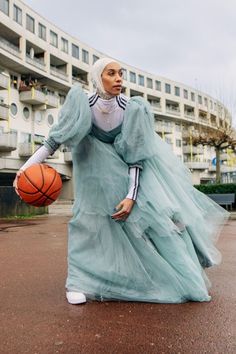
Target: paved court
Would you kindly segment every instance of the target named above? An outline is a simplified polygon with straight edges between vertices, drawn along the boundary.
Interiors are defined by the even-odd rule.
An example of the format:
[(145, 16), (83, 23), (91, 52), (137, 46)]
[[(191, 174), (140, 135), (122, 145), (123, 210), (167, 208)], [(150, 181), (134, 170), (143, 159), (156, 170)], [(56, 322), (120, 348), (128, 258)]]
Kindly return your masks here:
[(14, 221), (0, 221), (0, 354), (44, 354), (53, 353), (78, 354), (103, 353), (116, 354), (137, 353), (200, 354), (204, 353), (215, 354), (236, 354), (236, 220), (230, 220), (223, 230), (219, 245), (223, 255), (223, 261), (221, 266), (207, 271), (213, 283), (211, 294), (213, 298), (212, 303), (190, 303), (174, 305), (160, 304), (105, 302), (101, 303), (93, 302), (78, 306), (68, 305), (65, 299), (64, 283), (66, 275), (66, 255), (67, 241), (66, 234), (68, 217), (62, 214), (39, 217), (35, 219)]

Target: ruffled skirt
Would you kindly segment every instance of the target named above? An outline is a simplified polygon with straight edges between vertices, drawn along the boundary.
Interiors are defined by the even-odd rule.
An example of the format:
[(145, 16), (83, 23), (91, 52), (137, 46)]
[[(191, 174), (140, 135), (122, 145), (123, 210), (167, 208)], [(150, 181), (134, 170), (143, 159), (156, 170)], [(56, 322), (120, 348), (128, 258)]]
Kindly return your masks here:
[(66, 285), (67, 290), (83, 292), (89, 299), (108, 300), (141, 301), (163, 303), (179, 303), (189, 301), (208, 301), (212, 298), (207, 294), (210, 283), (203, 269), (218, 264), (220, 264), (221, 256), (215, 245), (223, 226), (228, 219), (229, 213), (191, 185), (190, 171), (182, 164), (178, 162), (170, 168), (163, 158), (157, 158), (163, 153), (159, 150), (156, 155), (144, 161), (139, 184), (138, 197), (130, 215), (126, 221), (116, 221), (111, 218), (115, 207), (127, 194), (129, 183), (128, 166), (117, 153), (113, 145), (104, 143), (92, 136), (88, 136), (73, 150), (73, 161), (75, 192), (75, 201), (73, 209), (73, 216), (69, 224), (68, 253), (68, 274)]

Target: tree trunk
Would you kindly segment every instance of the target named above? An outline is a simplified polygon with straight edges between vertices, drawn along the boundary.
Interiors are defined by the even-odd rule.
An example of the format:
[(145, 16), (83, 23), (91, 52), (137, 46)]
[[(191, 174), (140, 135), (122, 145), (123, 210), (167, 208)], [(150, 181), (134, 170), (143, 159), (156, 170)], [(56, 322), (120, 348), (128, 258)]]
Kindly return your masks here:
[(220, 163), (220, 151), (221, 151), (219, 147), (217, 147), (215, 148), (216, 156), (216, 183), (221, 183), (221, 178)]

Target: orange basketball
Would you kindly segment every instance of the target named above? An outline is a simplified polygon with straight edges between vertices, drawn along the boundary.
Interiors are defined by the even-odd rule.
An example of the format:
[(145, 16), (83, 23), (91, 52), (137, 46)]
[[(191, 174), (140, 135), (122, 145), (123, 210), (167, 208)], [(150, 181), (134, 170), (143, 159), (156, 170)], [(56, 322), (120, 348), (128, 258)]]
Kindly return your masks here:
[(38, 207), (50, 205), (52, 203), (57, 199), (61, 191), (62, 187), (62, 181), (60, 176), (56, 170), (48, 165), (44, 164), (34, 164), (25, 170), (20, 176), (18, 180), (18, 192), (21, 198), (27, 203), (34, 206)]

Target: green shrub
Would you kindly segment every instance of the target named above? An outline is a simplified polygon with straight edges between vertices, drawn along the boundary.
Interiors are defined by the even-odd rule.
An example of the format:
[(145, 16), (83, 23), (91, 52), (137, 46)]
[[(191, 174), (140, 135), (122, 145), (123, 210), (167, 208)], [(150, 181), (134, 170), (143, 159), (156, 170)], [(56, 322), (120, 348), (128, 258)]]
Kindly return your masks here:
[(236, 195), (236, 183), (230, 183), (226, 184), (218, 184), (198, 185), (194, 185), (194, 187), (200, 191), (205, 194), (218, 194), (223, 193), (221, 194), (231, 193), (235, 193)]

